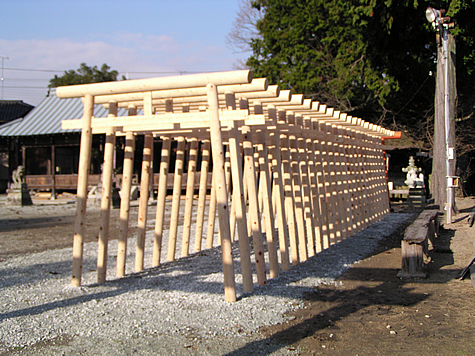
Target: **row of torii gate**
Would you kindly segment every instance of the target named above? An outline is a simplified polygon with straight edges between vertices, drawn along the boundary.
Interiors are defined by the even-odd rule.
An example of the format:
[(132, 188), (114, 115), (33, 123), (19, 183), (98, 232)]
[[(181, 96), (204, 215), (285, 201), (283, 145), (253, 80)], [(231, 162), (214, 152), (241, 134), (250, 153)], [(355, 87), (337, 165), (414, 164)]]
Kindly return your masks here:
[[(144, 270), (144, 251), (154, 137), (161, 137), (162, 143), (153, 248), (152, 267), (159, 266), (164, 234), (168, 234), (168, 261), (175, 260), (177, 241), (181, 240), (181, 257), (190, 254), (190, 234), (195, 231), (194, 251), (199, 251), (206, 240), (206, 248), (213, 247), (213, 237), (202, 237), (206, 216), (212, 233), (217, 212), (223, 265), (225, 300), (231, 302), (236, 300), (235, 271), (232, 252), (232, 241), (238, 241), (244, 293), (253, 291), (253, 262), (258, 284), (264, 285), (268, 277), (276, 278), (281, 270), (286, 270), (384, 217), (390, 211), (384, 160), (384, 139), (399, 138), (401, 134), (334, 110), (320, 103), (272, 85), (264, 78), (253, 79), (250, 70), (235, 71), (58, 87), (56, 93), (59, 98), (83, 97), (84, 111), (83, 119), (63, 121), (63, 129), (81, 129), (81, 141), (77, 196), (77, 209), (73, 251), (73, 267), (72, 286), (81, 285), (86, 209), (92, 134), (105, 134), (101, 211), (101, 225), (99, 230), (97, 268), (99, 284), (106, 280), (114, 148), (116, 135), (126, 135), (117, 258), (117, 277), (125, 275), (135, 135), (144, 135), (144, 142), (138, 222), (135, 271)], [(174, 183), (169, 229), (165, 232), (165, 209), (171, 140), (177, 141)], [(184, 215), (183, 233), (178, 237), (185, 146), (189, 153)], [(210, 155), (213, 163), (211, 192), (207, 214), (205, 210)], [(95, 104), (102, 104), (109, 108), (108, 118), (93, 118)], [(202, 147), (201, 172), (197, 180), (197, 147)], [(117, 109), (128, 108), (128, 116), (117, 117)], [(137, 115), (139, 108), (144, 114)]]

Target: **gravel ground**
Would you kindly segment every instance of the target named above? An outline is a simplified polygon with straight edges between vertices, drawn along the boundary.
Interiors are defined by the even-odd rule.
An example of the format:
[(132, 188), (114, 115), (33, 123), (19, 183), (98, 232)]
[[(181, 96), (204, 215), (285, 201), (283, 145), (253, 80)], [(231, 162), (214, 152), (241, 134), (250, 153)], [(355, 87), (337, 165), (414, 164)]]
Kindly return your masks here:
[[(244, 294), (242, 290), (237, 244), (234, 252), (238, 300), (235, 304), (224, 302), (222, 269), (219, 247), (209, 250), (138, 273), (133, 273), (135, 253), (135, 239), (129, 239), (128, 276), (120, 279), (114, 278), (117, 241), (111, 241), (109, 249), (109, 282), (100, 285), (95, 284), (97, 243), (87, 243), (84, 247), (83, 287), (70, 287), (72, 248), (65, 248), (5, 258), (0, 261), (0, 354), (47, 355), (75, 355), (90, 354), (113, 355), (131, 355), (166, 354), (195, 355), (240, 354), (233, 351), (262, 338), (257, 331), (259, 327), (286, 322), (286, 313), (304, 307), (304, 293), (320, 285), (332, 285), (343, 272), (373, 251), (381, 240), (398, 230), (401, 225), (408, 222), (414, 215), (405, 213), (392, 213), (381, 221), (320, 253), (269, 282), (266, 286), (256, 286), (254, 293)], [(271, 353), (260, 348), (253, 354), (292, 355), (300, 351), (270, 344)], [(152, 231), (147, 234), (147, 251), (151, 251)], [(146, 267), (151, 264), (151, 255), (145, 255)]]

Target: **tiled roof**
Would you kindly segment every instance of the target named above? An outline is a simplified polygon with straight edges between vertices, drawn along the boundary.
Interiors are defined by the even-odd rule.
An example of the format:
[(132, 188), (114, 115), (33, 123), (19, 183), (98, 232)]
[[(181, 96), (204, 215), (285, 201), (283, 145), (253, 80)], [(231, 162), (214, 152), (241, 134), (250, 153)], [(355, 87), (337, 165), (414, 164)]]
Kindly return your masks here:
[(23, 117), (29, 113), (35, 106), (25, 103), (21, 100), (0, 100), (0, 123), (4, 123)]
[[(63, 130), (61, 127), (61, 120), (80, 119), (83, 115), (83, 106), (81, 98), (67, 99), (59, 99), (53, 90), (50, 95), (47, 97), (25, 117), (0, 125), (0, 136), (23, 136), (44, 135), (77, 132), (80, 130)], [(109, 111), (101, 105), (95, 105), (94, 117), (106, 117)], [(118, 116), (122, 116), (126, 115), (126, 109), (119, 109)]]

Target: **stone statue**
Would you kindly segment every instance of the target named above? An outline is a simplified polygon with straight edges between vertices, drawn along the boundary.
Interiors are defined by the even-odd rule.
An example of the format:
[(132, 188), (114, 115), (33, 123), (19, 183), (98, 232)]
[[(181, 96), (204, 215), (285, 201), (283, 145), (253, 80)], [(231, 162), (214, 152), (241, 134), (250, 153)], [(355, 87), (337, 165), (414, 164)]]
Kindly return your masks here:
[(25, 170), (24, 166), (20, 166), (22, 165), (18, 166), (16, 170), (13, 171), (12, 176), (13, 183), (11, 187), (13, 190), (14, 188), (21, 189), (22, 187), (23, 182), (24, 184), (24, 174)]
[(25, 182), (25, 167), (20, 165), (17, 169), (12, 172), (12, 183), (7, 191), (7, 205), (17, 205), (19, 206), (32, 205), (32, 202), (27, 185)]
[(409, 160), (409, 164), (408, 167), (403, 168), (402, 171), (407, 173), (405, 182), (404, 183), (410, 188), (423, 188), (425, 187), (424, 182), (424, 175), (421, 173), (419, 173), (423, 170), (415, 165), (415, 161), (413, 156), (411, 156)]

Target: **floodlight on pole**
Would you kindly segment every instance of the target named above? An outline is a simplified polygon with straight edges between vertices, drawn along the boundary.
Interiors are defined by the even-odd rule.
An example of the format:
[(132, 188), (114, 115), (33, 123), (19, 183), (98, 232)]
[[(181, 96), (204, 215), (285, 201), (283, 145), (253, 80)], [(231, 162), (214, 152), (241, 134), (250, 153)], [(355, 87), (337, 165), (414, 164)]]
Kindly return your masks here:
[(427, 18), (428, 22), (432, 23), (437, 20), (436, 19), (440, 18), (440, 11), (431, 7), (428, 7), (426, 10), (426, 20)]

